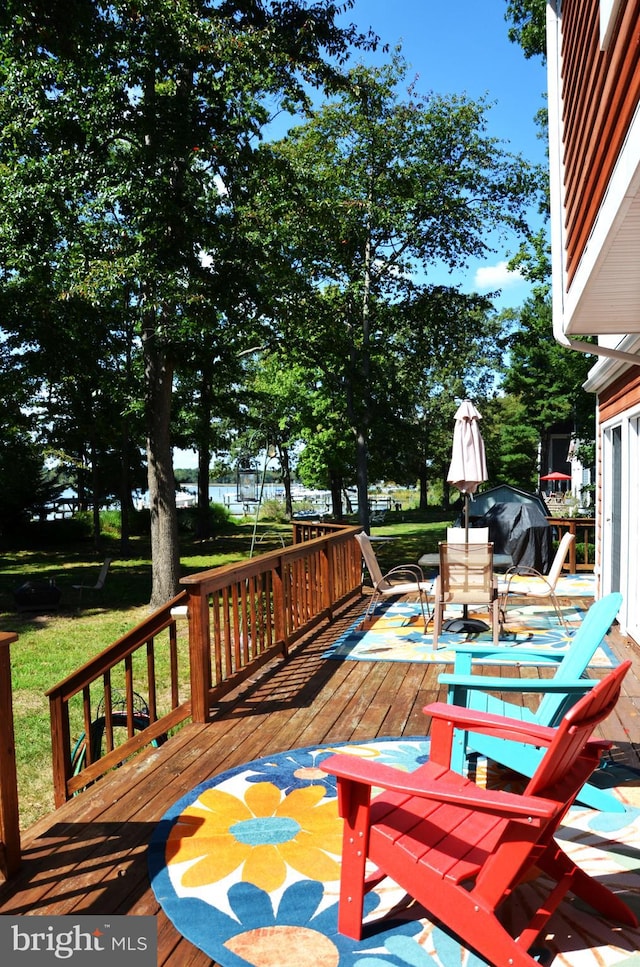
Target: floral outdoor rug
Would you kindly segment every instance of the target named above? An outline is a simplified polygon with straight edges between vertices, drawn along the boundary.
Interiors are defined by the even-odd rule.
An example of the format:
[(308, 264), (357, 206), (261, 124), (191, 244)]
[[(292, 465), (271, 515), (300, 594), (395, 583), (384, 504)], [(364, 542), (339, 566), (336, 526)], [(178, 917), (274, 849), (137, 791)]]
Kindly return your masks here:
[[(449, 663), (455, 659), (455, 647), (466, 642), (490, 643), (492, 639), (491, 631), (465, 633), (443, 632), (440, 637), (437, 650), (433, 648), (432, 621), (425, 635), (421, 609), (417, 602), (402, 600), (378, 605), (372, 619), (364, 629), (361, 616), (324, 652), (324, 658), (369, 661), (387, 661)], [(563, 615), (568, 626), (567, 632), (561, 625), (553, 609), (548, 606), (533, 605), (519, 606), (510, 605), (507, 610), (506, 619), (500, 638), (500, 645), (495, 654), (484, 660), (486, 664), (501, 664), (503, 651), (506, 662), (516, 652), (521, 664), (540, 664), (540, 658), (526, 656), (528, 651), (549, 651), (552, 656), (562, 655), (570, 645), (572, 636), (582, 620), (582, 610), (574, 606), (562, 606)], [(606, 642), (596, 652), (590, 666), (596, 668), (609, 668), (618, 664)], [(471, 608), (469, 618), (484, 620), (490, 630), (489, 612)], [(462, 617), (462, 608), (454, 607), (445, 612), (445, 620)]]
[[(299, 749), (251, 762), (214, 777), (181, 799), (160, 822), (149, 847), (149, 870), (156, 898), (178, 931), (222, 967), (482, 967), (486, 962), (468, 951), (440, 925), (433, 924), (406, 905), (403, 892), (388, 878), (366, 897), (366, 919), (377, 920), (393, 909), (393, 917), (360, 942), (349, 939), (336, 932), (342, 826), (337, 810), (335, 779), (317, 768), (322, 759), (337, 751), (371, 758), (412, 772), (429, 755), (429, 742), (417, 737), (340, 746)], [(604, 771), (626, 808), (624, 813), (606, 813), (573, 806), (559, 832), (564, 848), (587, 871), (603, 879), (611, 890), (624, 892), (629, 905), (640, 915), (640, 775), (610, 764)], [(628, 967), (639, 962), (640, 930), (611, 925), (578, 902), (564, 902), (550, 921), (540, 943), (555, 957), (554, 967)], [(476, 770), (491, 787), (517, 788), (518, 777), (492, 770), (488, 776), (483, 759)], [(527, 906), (535, 902), (540, 880), (519, 887), (519, 902)]]

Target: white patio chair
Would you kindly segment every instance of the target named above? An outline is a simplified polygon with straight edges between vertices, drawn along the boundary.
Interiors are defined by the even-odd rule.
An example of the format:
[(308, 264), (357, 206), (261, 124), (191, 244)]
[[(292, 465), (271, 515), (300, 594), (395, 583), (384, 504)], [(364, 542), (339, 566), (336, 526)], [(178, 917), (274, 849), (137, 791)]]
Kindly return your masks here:
[(576, 537), (573, 533), (565, 532), (561, 540), (547, 576), (542, 574), (534, 568), (523, 565), (516, 565), (506, 572), (504, 581), (499, 583), (500, 603), (501, 612), (506, 620), (507, 603), (509, 595), (533, 599), (537, 601), (550, 600), (562, 627), (567, 631), (568, 629), (556, 595), (556, 587), (571, 546)]
[(81, 605), (83, 591), (102, 591), (105, 584), (112, 559), (108, 558), (104, 560), (95, 584), (76, 584), (72, 585), (72, 589), (79, 591), (78, 606), (79, 608)]
[(414, 593), (418, 594), (426, 633), (430, 612), (428, 597), (432, 589), (432, 584), (424, 579), (424, 575), (420, 566), (416, 564), (398, 565), (383, 575), (369, 536), (363, 532), (355, 535), (360, 546), (365, 564), (373, 585), (373, 592), (361, 625), (366, 628), (366, 623), (373, 613), (380, 599), (386, 597), (406, 595)]

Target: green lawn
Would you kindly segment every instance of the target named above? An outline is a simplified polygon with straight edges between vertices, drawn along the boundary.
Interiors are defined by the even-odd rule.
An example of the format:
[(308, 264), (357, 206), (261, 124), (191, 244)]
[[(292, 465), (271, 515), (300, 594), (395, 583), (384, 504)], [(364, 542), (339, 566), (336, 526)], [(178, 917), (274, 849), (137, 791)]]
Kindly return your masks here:
[[(53, 808), (49, 711), (46, 691), (132, 628), (147, 615), (151, 588), (151, 569), (148, 542), (139, 538), (132, 541), (130, 557), (120, 557), (117, 543), (106, 538), (99, 553), (89, 545), (0, 553), (0, 631), (15, 631), (20, 637), (11, 647), (12, 670), (21, 824), (24, 829)], [(395, 538), (375, 546), (384, 570), (399, 562), (416, 561), (423, 552), (435, 550), (451, 517), (435, 512), (406, 511), (388, 514), (384, 525), (374, 527), (371, 533)], [(249, 521), (232, 525), (229, 532), (203, 543), (183, 540), (181, 562), (185, 575), (249, 557), (254, 522)], [(17, 613), (13, 593), (26, 580), (54, 580), (63, 594), (57, 614)], [(291, 525), (262, 522), (258, 526), (257, 553), (280, 547), (276, 534), (290, 535)], [(73, 583), (94, 584), (104, 556), (114, 559), (103, 592), (83, 592), (82, 609)]]

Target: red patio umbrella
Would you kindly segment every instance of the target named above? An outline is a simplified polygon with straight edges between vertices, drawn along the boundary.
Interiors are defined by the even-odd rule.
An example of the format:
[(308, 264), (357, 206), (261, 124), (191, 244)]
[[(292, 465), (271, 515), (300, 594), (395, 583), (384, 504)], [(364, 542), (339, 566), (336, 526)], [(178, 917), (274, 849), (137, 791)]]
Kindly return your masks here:
[(569, 481), (572, 479), (571, 475), (566, 474), (562, 472), (554, 471), (550, 473), (542, 476), (541, 475), (540, 480), (551, 481)]
[[(555, 483), (559, 483), (565, 481), (571, 481), (572, 479), (571, 475), (558, 471), (554, 471), (544, 475), (540, 476), (540, 481), (550, 481)], [(555, 486), (554, 491), (555, 493)]]

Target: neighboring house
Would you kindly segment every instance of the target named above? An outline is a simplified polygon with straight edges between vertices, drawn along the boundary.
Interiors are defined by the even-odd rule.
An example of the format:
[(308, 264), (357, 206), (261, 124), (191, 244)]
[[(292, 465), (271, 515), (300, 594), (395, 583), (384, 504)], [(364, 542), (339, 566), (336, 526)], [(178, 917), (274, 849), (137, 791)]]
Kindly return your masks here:
[[(600, 594), (619, 589), (625, 598), (620, 616), (622, 630), (640, 642), (640, 93), (640, 0), (547, 0), (547, 24), (554, 336), (561, 344), (598, 356), (584, 387), (597, 394), (597, 571)], [(585, 344), (585, 337), (597, 337), (597, 346)]]

